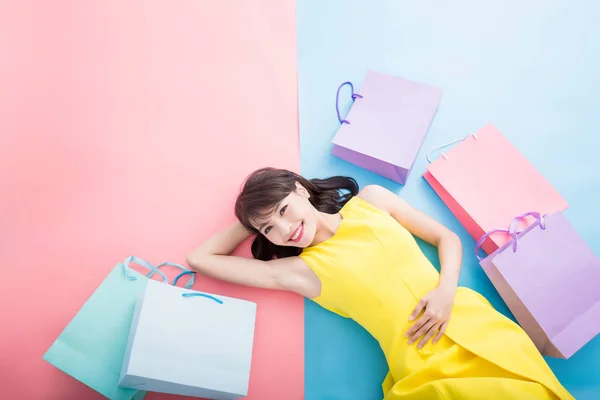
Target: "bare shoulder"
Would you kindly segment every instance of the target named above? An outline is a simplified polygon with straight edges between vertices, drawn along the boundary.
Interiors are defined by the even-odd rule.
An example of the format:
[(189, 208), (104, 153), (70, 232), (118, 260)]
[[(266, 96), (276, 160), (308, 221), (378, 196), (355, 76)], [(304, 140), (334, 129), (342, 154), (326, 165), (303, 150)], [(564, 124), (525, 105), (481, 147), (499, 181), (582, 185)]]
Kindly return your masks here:
[(356, 196), (366, 201), (375, 207), (383, 211), (390, 213), (403, 209), (408, 210), (412, 207), (406, 202), (394, 193), (381, 185), (366, 185)]
[(282, 289), (294, 292), (309, 298), (317, 297), (320, 293), (321, 289), (321, 283), (318, 277), (301, 257), (295, 256), (274, 260), (269, 262), (274, 269), (278, 270), (277, 277), (277, 283)]

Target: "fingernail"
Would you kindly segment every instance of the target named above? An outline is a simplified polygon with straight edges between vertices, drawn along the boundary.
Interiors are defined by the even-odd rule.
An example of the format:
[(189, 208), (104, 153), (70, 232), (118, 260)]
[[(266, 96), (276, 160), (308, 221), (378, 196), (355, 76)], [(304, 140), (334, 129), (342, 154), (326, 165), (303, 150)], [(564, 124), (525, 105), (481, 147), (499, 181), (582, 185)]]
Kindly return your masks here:
[(419, 346), (418, 344), (418, 349), (420, 349), (424, 346), (420, 344)]

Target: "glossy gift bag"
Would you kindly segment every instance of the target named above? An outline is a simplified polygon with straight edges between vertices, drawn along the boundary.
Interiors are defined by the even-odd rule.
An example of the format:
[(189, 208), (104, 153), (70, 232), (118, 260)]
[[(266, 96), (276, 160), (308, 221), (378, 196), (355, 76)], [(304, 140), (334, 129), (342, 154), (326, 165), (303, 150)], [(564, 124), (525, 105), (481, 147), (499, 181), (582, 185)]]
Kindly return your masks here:
[[(428, 156), (429, 163), (423, 177), (473, 238), (476, 242), (488, 231), (509, 225), (514, 216), (534, 210), (543, 214), (566, 210), (568, 205), (561, 195), (527, 159), (493, 125), (488, 125), (477, 132), (451, 143), (436, 147), (441, 148), (458, 143), (454, 148), (434, 161)], [(508, 235), (500, 233), (489, 238), (483, 245), (483, 249), (488, 255), (509, 240)], [(524, 228), (534, 221), (530, 217), (523, 220), (520, 227)]]
[[(530, 212), (516, 217), (510, 224), (509, 230), (501, 228), (486, 233), (478, 242), (475, 250), (481, 266), (521, 326), (528, 334), (543, 355), (567, 359), (600, 333), (600, 259), (584, 241), (561, 211), (544, 217), (536, 212)], [(483, 259), (479, 254), (481, 245), (486, 238), (498, 233), (508, 233), (510, 240), (493, 253)], [(517, 225), (524, 217), (532, 217), (534, 222), (518, 234)]]
[[(119, 376), (127, 344), (128, 334), (137, 299), (144, 290), (147, 284), (151, 282), (168, 287), (168, 278), (158, 269), (163, 266), (173, 266), (190, 271), (176, 264), (166, 263), (155, 266), (137, 257), (128, 257), (124, 262), (116, 265), (61, 333), (44, 355), (43, 359), (111, 400), (142, 399), (147, 392), (136, 389), (119, 388)], [(132, 263), (138, 264), (151, 272), (144, 276), (130, 267)], [(158, 273), (163, 282), (158, 282), (149, 278)], [(190, 287), (195, 283), (193, 274), (185, 286)]]
[(256, 314), (256, 304), (249, 301), (223, 296), (204, 293), (150, 281), (140, 293), (133, 316), (119, 384), (123, 387), (135, 388), (150, 391), (221, 400), (238, 399), (248, 395)]
[[(336, 108), (340, 127), (332, 141), (333, 145), (332, 154), (353, 164), (404, 185), (441, 101), (442, 90), (431, 86), (372, 71), (368, 71), (358, 93), (354, 93), (354, 85), (350, 82), (345, 82), (337, 89)], [(339, 100), (340, 90), (345, 85), (349, 85), (352, 91), (351, 97), (354, 102), (347, 116), (342, 120), (339, 109)]]

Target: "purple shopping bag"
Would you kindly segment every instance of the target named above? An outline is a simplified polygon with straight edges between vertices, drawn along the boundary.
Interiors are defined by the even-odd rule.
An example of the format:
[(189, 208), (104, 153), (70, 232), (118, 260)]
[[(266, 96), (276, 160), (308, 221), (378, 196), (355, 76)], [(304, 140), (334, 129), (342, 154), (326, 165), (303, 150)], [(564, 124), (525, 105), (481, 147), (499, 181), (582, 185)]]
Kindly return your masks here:
[[(600, 260), (561, 212), (543, 216), (534, 211), (516, 217), (511, 223), (509, 229), (496, 229), (487, 233), (478, 241), (475, 250), (481, 266), (521, 326), (531, 338), (540, 352), (546, 356), (567, 359), (600, 333)], [(512, 239), (485, 258), (480, 257), (479, 251), (485, 238), (497, 232), (507, 232)], [(516, 231), (519, 221), (529, 216), (534, 216), (537, 220), (518, 234)]]
[[(442, 89), (380, 73), (368, 71), (361, 86), (360, 94), (354, 92), (354, 85), (350, 82), (345, 82), (338, 88), (336, 100), (336, 110), (341, 126), (332, 141), (333, 145), (332, 154), (353, 164), (404, 185), (441, 101)], [(339, 110), (339, 100), (340, 90), (345, 85), (350, 85), (354, 102), (346, 118), (342, 119)]]

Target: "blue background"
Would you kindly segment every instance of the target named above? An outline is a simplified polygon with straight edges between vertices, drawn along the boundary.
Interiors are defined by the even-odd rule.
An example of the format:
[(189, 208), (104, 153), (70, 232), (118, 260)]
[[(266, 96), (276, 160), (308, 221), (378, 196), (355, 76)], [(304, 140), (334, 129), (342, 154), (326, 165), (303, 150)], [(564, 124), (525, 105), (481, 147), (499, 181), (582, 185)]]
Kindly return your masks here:
[[(337, 174), (353, 175), (362, 186), (373, 183), (383, 185), (458, 233), (463, 241), (464, 259), (460, 284), (480, 291), (504, 314), (511, 315), (480, 268), (473, 253), (474, 242), (422, 178), (427, 161), (425, 157), (431, 147), (459, 138), (491, 122), (537, 167), (571, 205), (565, 214), (596, 253), (600, 256), (600, 206), (600, 100), (598, 96), (600, 87), (600, 1), (515, 1), (487, 2), (459, 0), (382, 1), (298, 0), (298, 27), (301, 172), (308, 177), (321, 177)], [(351, 79), (359, 88), (367, 68), (442, 87), (445, 95), (406, 185), (402, 186), (331, 156), (331, 140), (339, 126), (335, 109), (335, 93), (340, 83)], [(376, 341), (354, 322), (335, 315), (306, 300), (306, 399), (370, 400), (382, 398), (381, 383), (387, 371), (385, 361)], [(600, 336), (568, 360), (546, 359), (560, 380), (579, 399), (600, 399)], [(439, 268), (436, 249), (421, 243), (426, 253)], [(341, 112), (345, 115), (350, 106), (350, 100), (344, 100)]]

